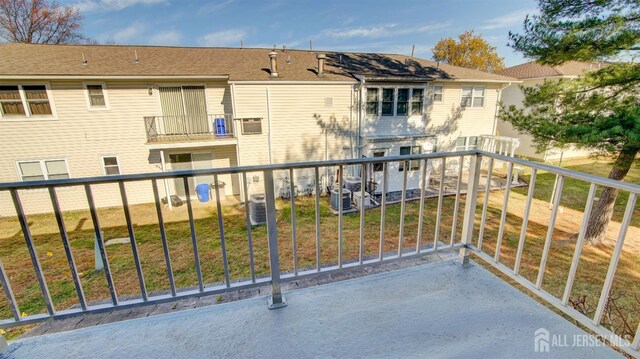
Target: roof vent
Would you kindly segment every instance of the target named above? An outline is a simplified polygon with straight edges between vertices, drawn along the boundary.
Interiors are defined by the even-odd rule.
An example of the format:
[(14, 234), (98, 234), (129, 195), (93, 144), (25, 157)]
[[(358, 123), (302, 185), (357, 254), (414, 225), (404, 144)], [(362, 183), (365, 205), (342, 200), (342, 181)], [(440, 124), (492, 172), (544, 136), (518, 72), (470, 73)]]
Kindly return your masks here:
[(324, 74), (325, 65), (326, 55), (324, 54), (319, 54), (317, 55), (316, 55), (318, 62), (318, 70), (317, 75), (318, 77), (322, 77)]
[(277, 66), (277, 52), (273, 51), (268, 54), (270, 59), (270, 77), (278, 77)]
[(82, 59), (83, 59), (82, 63), (83, 65), (87, 65), (88, 63), (88, 61), (86, 57), (84, 52), (82, 52)]
[(138, 53), (137, 55), (137, 50), (134, 50), (134, 59), (133, 63), (138, 64), (139, 62)]

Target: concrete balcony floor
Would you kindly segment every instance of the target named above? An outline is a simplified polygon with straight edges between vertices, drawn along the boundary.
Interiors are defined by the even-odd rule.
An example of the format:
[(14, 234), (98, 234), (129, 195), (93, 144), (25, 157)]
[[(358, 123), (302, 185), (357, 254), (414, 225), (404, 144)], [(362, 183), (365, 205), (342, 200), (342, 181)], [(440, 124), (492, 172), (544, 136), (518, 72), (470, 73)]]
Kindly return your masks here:
[(534, 331), (545, 327), (552, 335), (585, 335), (585, 332), (475, 264), (463, 268), (449, 260), (286, 292), (288, 307), (276, 310), (268, 311), (265, 296), (183, 311), (17, 340), (0, 356), (4, 358), (108, 358), (112, 357), (163, 358), (202, 357), (241, 358), (264, 357), (268, 358), (345, 357), (511, 358), (614, 358), (622, 357), (607, 346), (577, 347), (551, 347), (549, 353), (535, 353), (534, 348)]

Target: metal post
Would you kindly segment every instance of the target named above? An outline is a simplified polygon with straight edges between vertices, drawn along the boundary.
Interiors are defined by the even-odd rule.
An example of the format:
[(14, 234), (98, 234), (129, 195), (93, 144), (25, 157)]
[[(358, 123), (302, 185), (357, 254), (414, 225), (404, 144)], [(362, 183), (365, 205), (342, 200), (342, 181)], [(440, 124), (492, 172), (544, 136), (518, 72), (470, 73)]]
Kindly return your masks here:
[(320, 205), (320, 183), (319, 168), (315, 166), (314, 170), (315, 186), (315, 210), (316, 242), (316, 269), (319, 273), (321, 270), (321, 254), (320, 250), (321, 242), (321, 236)]
[(278, 243), (276, 218), (275, 199), (273, 175), (273, 170), (264, 170), (265, 199), (266, 205), (267, 228), (269, 251), (270, 267), (271, 275), (272, 293), (268, 300), (268, 309), (275, 309), (287, 306), (285, 297), (281, 294)]
[(383, 162), (382, 186), (381, 209), (380, 239), (379, 248), (379, 260), (383, 260), (384, 254), (385, 225), (386, 219), (386, 199), (388, 183), (388, 162)]
[(473, 232), (474, 226), (478, 192), (478, 188), (480, 176), (481, 157), (479, 154), (471, 157), (469, 169), (469, 178), (465, 204), (463, 222), (462, 226), (461, 241), (465, 246), (461, 248), (459, 252), (458, 263), (463, 266), (468, 264), (469, 260), (469, 249), (467, 246), (472, 243)]
[(343, 178), (343, 170), (344, 168), (341, 164), (338, 169), (339, 174), (338, 189), (338, 251), (338, 267), (342, 269), (343, 251), (343, 185), (344, 187)]
[(401, 200), (400, 219), (399, 228), (398, 251), (398, 257), (401, 257), (404, 244), (404, 230), (405, 222), (406, 200), (406, 191), (408, 175), (408, 172), (410, 168), (410, 161), (402, 161), (403, 169), (403, 178), (401, 196)]
[[(250, 218), (250, 212), (249, 207), (250, 203), (248, 189), (246, 172), (242, 172), (242, 179), (245, 196), (245, 200), (244, 204), (245, 210), (245, 215), (247, 235), (249, 251), (250, 269), (251, 275), (251, 279), (252, 283), (255, 283), (256, 276), (255, 275), (255, 271), (254, 256), (252, 240), (252, 228)], [(294, 257), (296, 254), (294, 252)]]
[(296, 219), (295, 204), (296, 196), (297, 192), (294, 191), (295, 187), (294, 180), (294, 171), (291, 167), (290, 172), (290, 193), (291, 213), (292, 235), (293, 254), (294, 274), (297, 275), (298, 273), (298, 263), (297, 240)]
[(176, 296), (176, 291), (175, 284), (172, 267), (169, 250), (166, 233), (162, 212), (158, 191), (158, 187), (156, 179), (151, 181), (154, 194), (155, 205), (157, 214), (160, 233), (163, 249), (167, 271), (168, 278), (170, 286), (172, 296)]

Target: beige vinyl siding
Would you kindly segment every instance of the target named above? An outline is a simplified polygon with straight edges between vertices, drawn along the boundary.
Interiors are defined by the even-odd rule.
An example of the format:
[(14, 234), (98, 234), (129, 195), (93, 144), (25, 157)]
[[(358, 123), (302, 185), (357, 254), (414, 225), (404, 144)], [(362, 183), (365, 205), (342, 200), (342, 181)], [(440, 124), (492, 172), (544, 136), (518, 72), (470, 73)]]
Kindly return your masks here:
[[(162, 114), (158, 92), (155, 82), (106, 81), (106, 90), (110, 105), (108, 110), (88, 111), (85, 92), (82, 81), (51, 81), (50, 85), (57, 116), (57, 120), (46, 120), (10, 121), (0, 118), (0, 182), (20, 181), (15, 164), (16, 160), (66, 159), (71, 178), (102, 176), (101, 155), (118, 155), (121, 174), (161, 172), (159, 152), (148, 148), (143, 117)], [(40, 190), (20, 191), (26, 213), (48, 212), (51, 208), (47, 192)], [(61, 188), (58, 193), (63, 210), (86, 209), (86, 199), (83, 188)], [(101, 185), (94, 188), (96, 206), (113, 206), (122, 205), (117, 185)], [(126, 183), (129, 202), (133, 204), (154, 201), (150, 183), (146, 181), (139, 183)], [(0, 192), (0, 215), (13, 215), (15, 212), (7, 192)], [(219, 90), (207, 92), (207, 104), (224, 103), (222, 99), (213, 97), (228, 90), (224, 85), (218, 85)], [(163, 181), (159, 181), (160, 197), (164, 197)], [(21, 85), (30, 83), (22, 80)]]
[[(272, 162), (279, 163), (346, 158), (350, 156), (349, 145), (349, 126), (351, 120), (351, 131), (356, 132), (356, 119), (351, 114), (351, 102), (352, 84), (322, 84), (250, 85), (236, 84), (234, 95), (237, 117), (262, 117), (262, 135), (239, 135), (240, 161), (241, 165), (269, 164), (269, 113), (271, 118)], [(250, 194), (263, 191), (262, 179), (259, 174), (260, 183), (250, 184), (249, 189)], [(276, 173), (276, 181), (289, 174), (283, 173)], [(269, 101), (267, 101), (267, 88), (269, 92)], [(322, 172), (326, 177), (332, 174)], [(313, 173), (300, 173), (309, 176)], [(242, 124), (238, 123), (238, 129)]]
[[(493, 135), (495, 123), (498, 97), (502, 84), (492, 84), (448, 82), (434, 82), (430, 86), (443, 85), (443, 101), (430, 103), (427, 108), (428, 114), (426, 122), (426, 133), (436, 135), (438, 139), (438, 151), (452, 151), (455, 147), (456, 137), (465, 136)], [(460, 108), (462, 88), (466, 86), (484, 87), (484, 106), (480, 108)]]

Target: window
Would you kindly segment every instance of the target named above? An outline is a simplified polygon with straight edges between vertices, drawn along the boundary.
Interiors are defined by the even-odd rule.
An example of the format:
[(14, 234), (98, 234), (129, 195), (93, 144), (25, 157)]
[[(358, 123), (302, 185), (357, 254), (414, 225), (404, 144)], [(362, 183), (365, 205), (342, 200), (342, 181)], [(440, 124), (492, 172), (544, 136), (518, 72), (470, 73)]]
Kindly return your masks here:
[(402, 88), (398, 89), (397, 107), (396, 114), (398, 116), (406, 116), (408, 112), (408, 111), (409, 89), (405, 89)]
[(241, 118), (242, 128), (242, 134), (245, 135), (262, 134), (262, 129), (261, 122), (262, 118), (243, 118), (242, 120)]
[(385, 88), (383, 89), (382, 90), (382, 116), (393, 116), (394, 112), (394, 89), (392, 88)]
[(478, 137), (476, 136), (471, 136), (467, 137), (458, 137), (456, 140), (456, 146), (455, 150), (458, 151), (462, 151), (476, 149), (477, 147), (478, 141)]
[(85, 84), (85, 88), (89, 109), (107, 109), (108, 107), (105, 88), (105, 84)]
[[(418, 154), (422, 153), (421, 146), (404, 146), (400, 148), (400, 155), (405, 156)], [(411, 160), (409, 164), (409, 171), (419, 170), (420, 166), (420, 160)], [(404, 171), (405, 162), (400, 162), (399, 167), (400, 172)]]
[(47, 91), (46, 85), (4, 85), (0, 87), (0, 115), (5, 116), (25, 117), (40, 116), (49, 116), (53, 114)]
[(106, 175), (119, 175), (120, 173), (119, 165), (119, 161), (117, 156), (103, 156), (101, 160), (102, 160), (102, 164), (104, 173)]
[(433, 86), (432, 95), (432, 101), (435, 102), (443, 102), (443, 86), (439, 85), (441, 86)]
[(423, 89), (412, 89), (411, 102), (411, 115), (420, 115), (422, 114), (423, 106)]
[(56, 160), (45, 160), (21, 161), (17, 163), (19, 169), (21, 180), (24, 181), (50, 180), (70, 178), (66, 162), (64, 159), (58, 159)]
[(366, 109), (366, 113), (369, 115), (378, 115), (378, 89), (376, 88), (368, 88), (367, 90)]
[(462, 87), (461, 107), (484, 107), (484, 88), (480, 87)]
[(24, 116), (25, 114), (24, 108), (19, 91), (18, 86), (0, 86), (0, 112), (4, 115), (17, 115)]
[[(375, 172), (379, 172), (383, 171), (383, 167), (384, 163), (382, 162), (376, 162), (378, 163), (373, 163), (373, 171)], [(385, 152), (383, 151), (374, 151), (373, 153), (373, 157), (383, 157), (385, 156)]]

